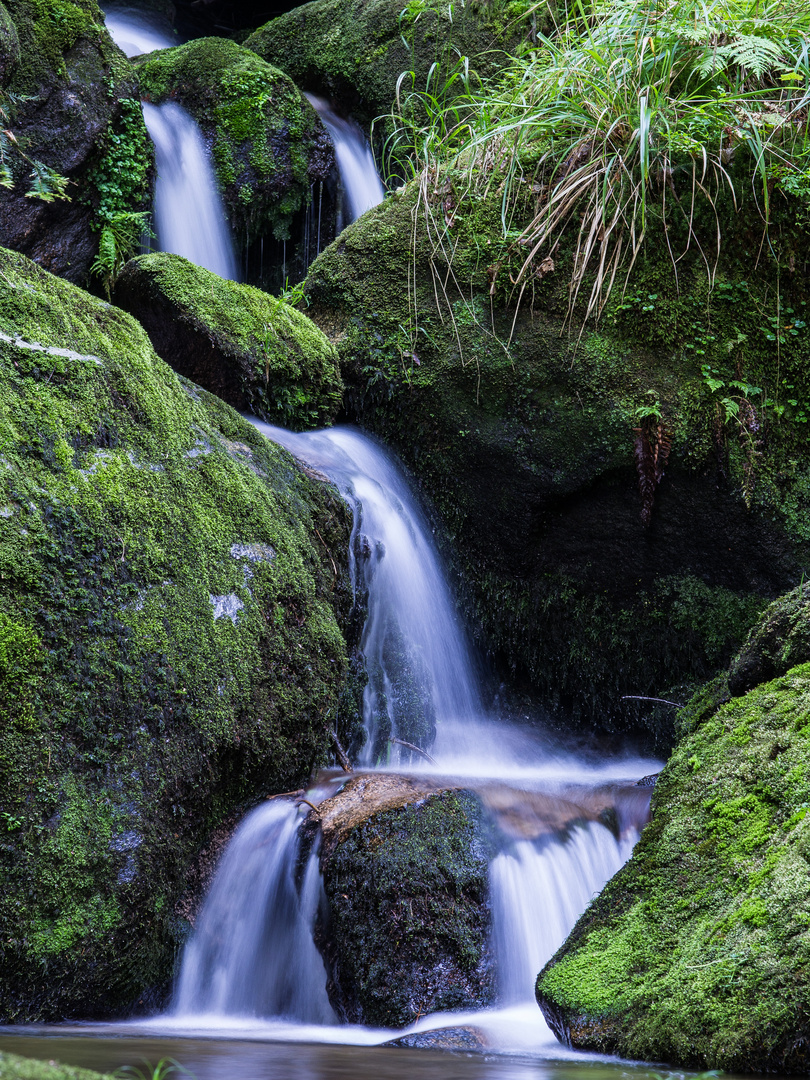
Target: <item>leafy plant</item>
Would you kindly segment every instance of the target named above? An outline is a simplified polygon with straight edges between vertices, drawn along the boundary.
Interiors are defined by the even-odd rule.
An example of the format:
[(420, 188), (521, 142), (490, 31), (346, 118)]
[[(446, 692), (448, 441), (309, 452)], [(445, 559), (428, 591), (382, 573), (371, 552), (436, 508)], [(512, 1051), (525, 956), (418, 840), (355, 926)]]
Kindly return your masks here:
[(16, 186), (14, 165), (24, 164), (30, 168), (26, 197), (39, 199), (44, 202), (52, 202), (58, 200), (70, 201), (67, 192), (67, 187), (70, 181), (46, 164), (27, 155), (23, 149), (11, 128), (16, 108), (25, 98), (5, 90), (0, 90), (0, 173), (0, 186), (10, 190)]
[(99, 240), (99, 251), (91, 267), (91, 273), (101, 278), (108, 300), (114, 282), (124, 265), (137, 251), (145, 235), (152, 236), (149, 224), (150, 216), (149, 212), (121, 211), (112, 215), (107, 223), (102, 227)]
[(153, 1066), (144, 1059), (144, 1070), (133, 1066), (124, 1066), (117, 1070), (114, 1075), (122, 1080), (129, 1078), (136, 1080), (165, 1080), (169, 1077), (178, 1074), (193, 1077), (193, 1074), (174, 1059), (164, 1058), (159, 1061)]

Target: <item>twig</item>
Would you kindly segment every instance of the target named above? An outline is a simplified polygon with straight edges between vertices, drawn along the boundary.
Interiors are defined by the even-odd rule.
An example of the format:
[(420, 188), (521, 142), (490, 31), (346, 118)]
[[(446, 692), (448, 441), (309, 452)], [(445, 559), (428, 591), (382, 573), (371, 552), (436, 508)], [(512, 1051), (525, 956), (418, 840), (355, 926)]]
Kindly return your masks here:
[(432, 756), (418, 746), (404, 740), (394, 737), (389, 737), (389, 742), (399, 745), (412, 751), (426, 758), (431, 764), (436, 765), (438, 764)]
[(297, 789), (292, 791), (266, 796), (266, 801), (269, 801), (280, 798), (301, 796), (304, 789)]
[(652, 697), (636, 695), (623, 695), (620, 700), (634, 700), (647, 701), (665, 704), (677, 708), (684, 708), (684, 705), (656, 697)]
[(342, 768), (346, 772), (352, 772), (353, 770), (349, 757), (339, 740), (337, 733), (333, 731), (331, 735), (336, 748), (338, 760)]
[(310, 807), (316, 814), (319, 814), (319, 810), (317, 806), (305, 798), (302, 798), (297, 801), (297, 805), (304, 803)]

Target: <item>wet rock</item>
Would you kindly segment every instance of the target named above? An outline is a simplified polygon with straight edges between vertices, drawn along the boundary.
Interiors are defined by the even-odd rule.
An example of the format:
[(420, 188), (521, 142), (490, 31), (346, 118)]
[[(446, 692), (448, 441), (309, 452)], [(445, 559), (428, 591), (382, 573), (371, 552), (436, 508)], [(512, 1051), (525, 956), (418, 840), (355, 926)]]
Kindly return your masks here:
[(767, 608), (761, 620), (751, 632), (742, 648), (732, 663), (728, 675), (728, 688), (733, 696), (739, 696), (759, 684), (783, 674), (796, 665), (810, 661), (810, 591), (802, 585), (780, 598)]
[(21, 50), (16, 28), (4, 3), (0, 5), (0, 86), (6, 87), (21, 60)]
[(179, 256), (165, 253), (154, 253), (131, 260), (117, 279), (114, 292), (115, 303), (135, 316), (145, 328), (157, 353), (178, 371), (242, 411), (250, 411), (265, 420), (299, 430), (331, 424), (341, 403), (342, 385), (336, 352), (324, 334), (304, 315), (291, 306), (252, 287), (227, 281)]
[[(807, 862), (810, 849), (810, 664), (804, 663), (748, 689), (744, 696), (729, 699), (724, 676), (712, 681), (687, 707), (686, 732), (654, 786), (652, 815), (630, 860), (596, 897), (565, 943), (537, 977), (537, 999), (551, 1029), (572, 1048), (669, 1063), (692, 1069), (807, 1074), (810, 1025), (807, 1011), (810, 909)], [(799, 647), (803, 597), (796, 590), (769, 608), (749, 639), (774, 659)], [(748, 678), (770, 669), (752, 664), (746, 668)]]
[[(0, 189), (0, 244), (23, 252), (51, 272), (84, 284), (98, 249), (98, 231), (103, 213), (146, 209), (153, 154), (140, 113), (137, 77), (106, 31), (101, 13), (94, 1), (53, 0), (45, 5), (29, 0), (9, 0), (6, 6), (13, 28), (0, 13), (0, 73), (20, 102), (12, 107), (9, 125), (28, 156), (68, 179), (68, 200), (45, 201), (28, 197), (31, 165), (20, 157), (10, 156), (16, 182), (12, 189)], [(16, 63), (18, 39), (21, 59)]]
[[(286, 74), (233, 42), (220, 38), (201, 38), (171, 49), (161, 50), (137, 60), (143, 97), (156, 105), (168, 100), (176, 101), (193, 115), (212, 151), (214, 168), (237, 242), (248, 245), (258, 236), (269, 235), (280, 241), (290, 240), (294, 219), (311, 203), (313, 185), (324, 185), (330, 178), (335, 167), (333, 144), (313, 108)], [(324, 229), (329, 211), (323, 211)]]
[(316, 765), (331, 760), (334, 716), (348, 717), (346, 619), (353, 604), (347, 563), (351, 516), (334, 489), (309, 479), (286, 452), (264, 439), (228, 405), (176, 375), (155, 353), (134, 318), (42, 270), (19, 253), (0, 251), (0, 506), (9, 512), (0, 518), (0, 806), (5, 815), (0, 843), (0, 1021), (4, 1022), (121, 1015), (134, 1007), (158, 1008), (165, 999), (180, 946), (215, 854), (224, 822), (265, 794), (298, 788)]
[(422, 1049), (469, 1053), (484, 1052), (488, 1047), (486, 1036), (480, 1029), (469, 1026), (457, 1026), (409, 1034), (382, 1044), (386, 1046), (413, 1049)]
[(308, 828), (321, 832), (321, 868), (330, 911), (319, 926), (317, 939), (327, 966), (329, 998), (339, 1015), (352, 1022), (402, 1027), (433, 1011), (480, 1007), (493, 1001), (494, 979), (489, 943), (490, 916), (488, 894), (489, 826), (478, 797), (470, 791), (442, 789), (425, 781), (390, 776), (361, 776), (350, 779), (340, 793), (325, 802), (309, 817)]

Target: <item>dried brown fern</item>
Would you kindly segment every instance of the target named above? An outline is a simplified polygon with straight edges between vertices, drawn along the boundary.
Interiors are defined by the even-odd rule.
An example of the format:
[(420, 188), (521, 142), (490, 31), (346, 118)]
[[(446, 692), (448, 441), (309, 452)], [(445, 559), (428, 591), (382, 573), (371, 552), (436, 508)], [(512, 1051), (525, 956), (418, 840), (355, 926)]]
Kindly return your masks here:
[(665, 468), (671, 449), (672, 437), (661, 421), (656, 424), (646, 422), (634, 429), (634, 455), (641, 498), (641, 520), (644, 527), (649, 527), (652, 517), (656, 489), (664, 475)]

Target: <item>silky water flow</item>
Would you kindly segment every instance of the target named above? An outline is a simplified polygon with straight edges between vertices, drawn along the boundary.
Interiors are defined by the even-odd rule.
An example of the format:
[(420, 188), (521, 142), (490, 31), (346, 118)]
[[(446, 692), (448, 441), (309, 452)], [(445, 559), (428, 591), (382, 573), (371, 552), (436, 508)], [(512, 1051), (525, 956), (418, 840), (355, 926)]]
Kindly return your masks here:
[[(492, 804), (495, 821), (505, 799), (510, 812), (502, 816), (501, 847), (491, 864), (492, 943), (498, 972), (499, 1006), (479, 1013), (421, 1018), (418, 1031), (466, 1021), (488, 1030), (493, 1045), (510, 1049), (554, 1042), (533, 999), (534, 980), (591, 899), (628, 858), (648, 813), (649, 791), (631, 786), (659, 763), (633, 758), (595, 764), (561, 752), (542, 736), (485, 717), (473, 659), (426, 522), (394, 458), (371, 439), (347, 427), (299, 435), (255, 421), (262, 433), (329, 477), (352, 507), (354, 518), (350, 557), (354, 588), (367, 593), (368, 615), (361, 643), (370, 676), (363, 703), (368, 735), (362, 766), (460, 777)], [(379, 1040), (382, 1035), (339, 1027), (326, 995), (326, 973), (312, 936), (319, 905), (325, 903), (315, 850), (297, 879), (299, 828), (307, 808), (279, 798), (248, 814), (229, 844), (184, 955), (172, 1010), (172, 1021), (190, 1025), (254, 1019), (307, 1026), (307, 1039), (320, 1024), (323, 1038)], [(424, 732), (433, 764), (398, 741), (399, 667), (389, 665), (391, 639), (409, 656), (408, 683), (417, 669), (431, 729)], [(561, 833), (543, 825), (543, 806), (609, 787), (614, 790), (617, 827), (612, 830), (597, 820), (584, 820)], [(316, 800), (336, 791), (334, 785), (307, 795)]]

